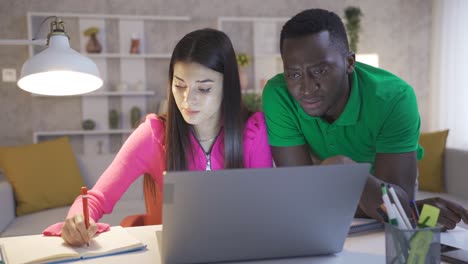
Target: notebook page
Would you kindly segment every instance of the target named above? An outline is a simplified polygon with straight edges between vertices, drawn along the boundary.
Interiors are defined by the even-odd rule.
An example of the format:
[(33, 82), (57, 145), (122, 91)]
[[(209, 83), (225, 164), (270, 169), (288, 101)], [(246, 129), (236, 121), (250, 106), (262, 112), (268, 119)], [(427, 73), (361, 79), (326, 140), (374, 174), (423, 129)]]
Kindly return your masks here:
[(354, 218), (350, 226), (349, 230), (348, 235), (372, 230), (380, 229), (383, 227), (383, 223), (379, 222), (378, 221), (374, 219), (358, 218)]
[(101, 256), (110, 254), (144, 247), (144, 244), (128, 233), (123, 227), (119, 226), (112, 226), (110, 230), (106, 232), (100, 234), (92, 239), (89, 244), (89, 247), (86, 246), (79, 248), (74, 249), (84, 258), (89, 257)]
[(26, 240), (25, 237), (14, 237), (2, 242), (3, 251), (8, 264), (9, 263), (37, 263), (46, 261), (55, 261), (67, 259), (79, 258), (78, 253), (71, 247), (66, 244), (61, 237), (47, 237), (40, 235), (35, 236), (28, 236)]

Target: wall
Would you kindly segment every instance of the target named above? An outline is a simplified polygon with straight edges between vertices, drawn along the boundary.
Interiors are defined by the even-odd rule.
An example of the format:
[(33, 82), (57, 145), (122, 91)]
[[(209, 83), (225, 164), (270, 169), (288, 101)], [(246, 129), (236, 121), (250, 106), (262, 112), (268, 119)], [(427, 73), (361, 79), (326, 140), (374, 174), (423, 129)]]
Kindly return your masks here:
[[(359, 51), (363, 53), (378, 53), (380, 57), (380, 66), (400, 76), (415, 88), (418, 99), (424, 130), (427, 126), (429, 99), (429, 74), (432, 1), (422, 0), (386, 0), (336, 0), (332, 1), (322, 0), (199, 0), (135, 0), (131, 1), (117, 0), (45, 0), (39, 1), (17, 0), (1, 0), (0, 5), (0, 39), (27, 39), (27, 26), (26, 16), (28, 11), (39, 12), (59, 12), (158, 15), (187, 15), (193, 17), (195, 25), (202, 27), (215, 27), (216, 16), (271, 16), (282, 17), (291, 16), (304, 9), (316, 7), (332, 10), (341, 16), (345, 7), (351, 5), (359, 6), (364, 13)], [(33, 130), (79, 129), (81, 120), (81, 106), (79, 97), (63, 98), (55, 100), (34, 97), (18, 88), (15, 83), (0, 82), (0, 146), (31, 143)], [(16, 68), (18, 75), (22, 64), (28, 57), (28, 50), (26, 46), (0, 46), (0, 68)], [(166, 95), (165, 87), (158, 87), (157, 95), (150, 103), (149, 111), (156, 111), (158, 99)], [(182, 36), (185, 32), (175, 32)], [(267, 1), (269, 8), (264, 8)]]

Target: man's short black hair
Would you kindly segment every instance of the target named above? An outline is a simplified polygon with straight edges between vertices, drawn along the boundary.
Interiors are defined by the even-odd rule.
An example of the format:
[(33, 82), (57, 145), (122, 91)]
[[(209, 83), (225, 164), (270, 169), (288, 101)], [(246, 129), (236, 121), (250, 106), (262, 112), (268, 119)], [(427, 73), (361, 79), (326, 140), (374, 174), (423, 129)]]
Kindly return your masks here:
[(299, 13), (286, 22), (281, 30), (280, 41), (280, 50), (282, 53), (283, 43), (284, 39), (291, 38), (297, 38), (318, 33), (325, 31), (329, 32), (332, 44), (344, 52), (349, 51), (348, 41), (344, 25), (339, 16), (332, 12), (321, 9), (308, 9)]

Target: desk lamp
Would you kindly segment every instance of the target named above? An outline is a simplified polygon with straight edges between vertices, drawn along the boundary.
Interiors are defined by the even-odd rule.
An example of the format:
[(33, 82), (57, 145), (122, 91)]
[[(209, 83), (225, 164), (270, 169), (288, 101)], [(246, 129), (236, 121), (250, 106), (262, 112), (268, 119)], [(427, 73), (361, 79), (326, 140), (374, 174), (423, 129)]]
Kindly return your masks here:
[[(90, 59), (82, 55), (71, 48), (69, 42), (69, 36), (64, 27), (64, 23), (59, 17), (53, 17), (55, 18), (50, 25), (50, 32), (47, 37), (47, 48), (39, 53), (28, 59), (23, 65), (21, 72), (20, 78), (17, 83), (20, 88), (31, 93), (53, 96), (78, 95), (94, 91), (100, 88), (103, 84), (99, 71), (95, 63)], [(34, 45), (41, 44), (41, 41), (14, 41), (0, 41), (0, 44), (26, 45)]]

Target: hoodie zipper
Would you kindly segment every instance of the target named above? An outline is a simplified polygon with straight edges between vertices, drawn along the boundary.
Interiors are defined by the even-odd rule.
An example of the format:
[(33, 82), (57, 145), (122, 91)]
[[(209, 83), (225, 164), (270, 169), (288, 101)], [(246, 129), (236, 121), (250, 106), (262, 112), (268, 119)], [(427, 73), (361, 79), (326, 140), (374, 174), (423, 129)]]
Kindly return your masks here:
[[(202, 146), (198, 139), (194, 136), (195, 139), (197, 143), (198, 143), (200, 148), (201, 148), (205, 155), (207, 161), (205, 169), (205, 171), (211, 171), (211, 153), (213, 148), (216, 143), (217, 139), (220, 134), (222, 130), (222, 128), (221, 128), (215, 138), (212, 145), (211, 146), (208, 152), (205, 152), (205, 151)], [(193, 131), (192, 132), (193, 134)]]

